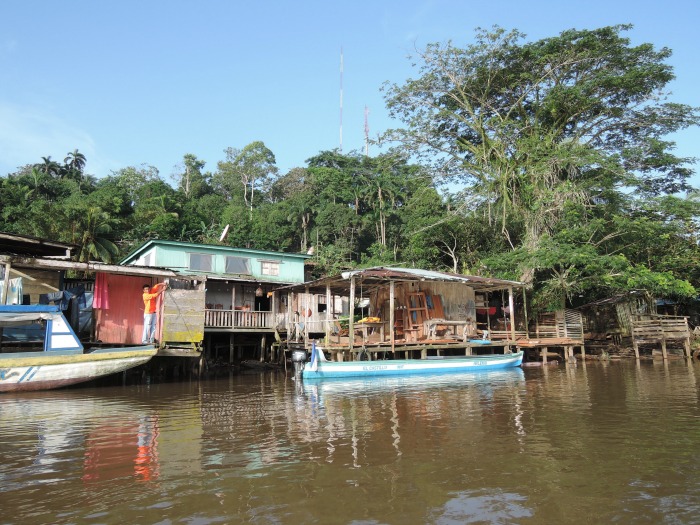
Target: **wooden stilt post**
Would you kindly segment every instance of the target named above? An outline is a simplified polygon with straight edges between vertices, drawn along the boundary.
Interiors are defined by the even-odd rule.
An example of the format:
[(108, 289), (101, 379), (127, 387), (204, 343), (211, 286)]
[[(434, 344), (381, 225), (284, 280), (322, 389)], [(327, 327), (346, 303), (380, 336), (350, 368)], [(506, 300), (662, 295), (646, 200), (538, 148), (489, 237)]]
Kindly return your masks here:
[(234, 334), (230, 332), (229, 339), (229, 361), (231, 365), (233, 365), (234, 359), (234, 348), (235, 350), (234, 343)]
[(310, 312), (310, 302), (309, 287), (308, 284), (305, 288), (305, 297), (304, 320), (305, 318), (304, 325), (304, 341), (305, 345), (308, 345), (309, 335), (309, 318), (311, 317)]
[[(350, 280), (350, 286), (349, 309), (349, 322), (348, 326), (349, 332), (348, 334), (349, 338), (349, 346), (351, 353), (354, 346), (354, 317), (355, 295), (355, 276), (353, 275)], [(351, 361), (352, 359), (352, 352), (351, 354)]]
[(4, 265), (4, 277), (2, 285), (2, 289), (0, 295), (1, 300), (0, 304), (7, 304), (7, 299), (9, 291), (11, 263), (7, 262)]
[(661, 344), (663, 360), (667, 360), (668, 358), (667, 349), (666, 338), (664, 334), (662, 332), (661, 339)]
[(289, 341), (290, 334), (294, 333), (295, 341), (299, 340), (295, 325), (295, 307), (299, 308), (296, 304), (297, 297), (294, 292), (290, 292), (288, 296), (287, 307), (287, 337)]
[(279, 309), (278, 292), (273, 291), (271, 297), (271, 312), (272, 316), (270, 328), (277, 330), (278, 318)]
[(325, 336), (327, 346), (330, 342), (332, 314), (331, 310), (331, 292), (330, 283), (326, 283), (326, 309)]
[(512, 341), (515, 341), (515, 311), (514, 304), (513, 287), (509, 287), (508, 291), (509, 297), (510, 324), (511, 338)]
[(231, 297), (231, 328), (235, 328), (236, 320), (235, 310), (236, 304), (236, 285), (235, 282), (232, 286)]
[(390, 282), (389, 307), (389, 326), (390, 334), (391, 350), (393, 354), (395, 351), (395, 287), (395, 283), (393, 279)]

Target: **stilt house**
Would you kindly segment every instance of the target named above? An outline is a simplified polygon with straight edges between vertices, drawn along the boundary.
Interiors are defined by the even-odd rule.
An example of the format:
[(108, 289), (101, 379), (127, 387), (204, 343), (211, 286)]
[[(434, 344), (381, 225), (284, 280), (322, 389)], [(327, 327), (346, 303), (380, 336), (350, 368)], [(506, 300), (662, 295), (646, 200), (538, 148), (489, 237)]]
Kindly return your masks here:
[(224, 361), (247, 359), (267, 360), (276, 340), (282, 337), (289, 323), (288, 318), (290, 312), (287, 293), (276, 291), (282, 286), (304, 282), (304, 262), (311, 256), (304, 254), (275, 252), (225, 246), (161, 240), (151, 240), (141, 246), (119, 263), (128, 267), (158, 267), (193, 276), (204, 282), (204, 295), (201, 311), (203, 316), (204, 346), (209, 356)]
[[(384, 352), (403, 352), (406, 356), (435, 353), (470, 354), (474, 352), (504, 352), (516, 347), (519, 340), (526, 338), (525, 305), (521, 293), (523, 286), (520, 282), (407, 268), (378, 267), (354, 271), (283, 289), (289, 292), (291, 309), (299, 315), (289, 317), (290, 344), (309, 344), (313, 340), (323, 341), (324, 347), (335, 359), (355, 359), (358, 353), (378, 354)], [(347, 299), (338, 307), (337, 302), (340, 297)]]

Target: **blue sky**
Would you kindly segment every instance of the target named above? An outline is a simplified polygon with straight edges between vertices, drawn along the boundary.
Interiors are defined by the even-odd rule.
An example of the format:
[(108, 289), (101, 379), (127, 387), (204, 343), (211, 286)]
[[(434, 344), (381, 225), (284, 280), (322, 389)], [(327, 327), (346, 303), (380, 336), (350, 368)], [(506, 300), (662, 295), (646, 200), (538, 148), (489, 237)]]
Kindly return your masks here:
[[(400, 83), (414, 74), (407, 56), (431, 42), (452, 40), (457, 46), (470, 43), (476, 27), (518, 28), (532, 40), (550, 36), (568, 28), (586, 29), (631, 22), (635, 27), (628, 35), (634, 44), (648, 42), (672, 48), (676, 80), (671, 86), (674, 101), (700, 106), (699, 30), (700, 2), (687, 0), (656, 2), (643, 0), (571, 1), (375, 0), (333, 1), (111, 0), (1, 0), (0, 5), (0, 177), (48, 155), (59, 162), (76, 147), (88, 157), (87, 171), (99, 177), (128, 166), (153, 165), (167, 181), (185, 153), (193, 153), (206, 162), (205, 170), (215, 170), (227, 147), (239, 148), (260, 139), (275, 153), (282, 174), (318, 152), (339, 147), (340, 49), (344, 50), (343, 107), (343, 152), (364, 149), (364, 107), (369, 107), (370, 137), (398, 124), (388, 119), (380, 89), (385, 81)], [(675, 136), (679, 155), (699, 156), (700, 130), (692, 129)]]

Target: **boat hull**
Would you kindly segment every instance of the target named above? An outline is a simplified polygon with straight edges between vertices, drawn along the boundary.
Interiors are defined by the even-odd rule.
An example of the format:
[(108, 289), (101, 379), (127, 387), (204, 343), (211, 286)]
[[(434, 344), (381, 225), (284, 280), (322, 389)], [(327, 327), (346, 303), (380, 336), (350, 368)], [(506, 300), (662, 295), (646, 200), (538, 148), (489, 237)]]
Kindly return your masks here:
[(330, 378), (365, 377), (440, 374), (497, 370), (521, 366), (523, 358), (523, 351), (511, 354), (479, 356), (432, 358), (416, 360), (398, 360), (334, 362), (313, 359), (310, 363), (306, 365), (302, 373), (302, 379), (307, 380)]
[(91, 353), (34, 352), (0, 355), (0, 392), (17, 392), (54, 389), (87, 381), (129, 369), (147, 363), (157, 352), (157, 348), (149, 346), (99, 350)]

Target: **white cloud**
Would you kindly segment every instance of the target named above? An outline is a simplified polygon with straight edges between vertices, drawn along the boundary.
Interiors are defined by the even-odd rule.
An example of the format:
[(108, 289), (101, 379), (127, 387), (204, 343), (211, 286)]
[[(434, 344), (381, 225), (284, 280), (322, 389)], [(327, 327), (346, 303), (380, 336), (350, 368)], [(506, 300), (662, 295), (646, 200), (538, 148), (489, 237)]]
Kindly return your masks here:
[(0, 103), (0, 176), (14, 172), (17, 167), (40, 162), (42, 157), (47, 156), (58, 162), (62, 162), (68, 152), (77, 149), (87, 157), (87, 172), (102, 175), (105, 163), (98, 158), (95, 142), (88, 132), (78, 128), (45, 110), (33, 107), (21, 107)]

